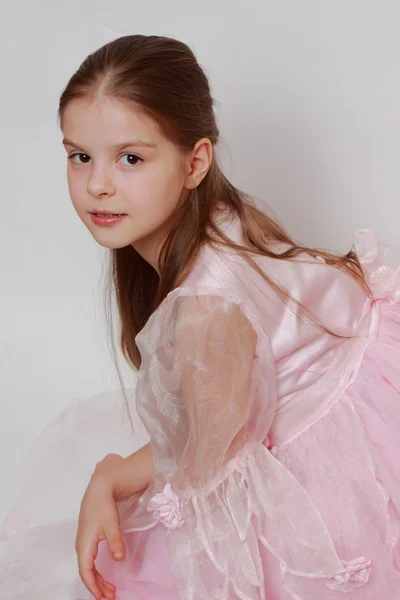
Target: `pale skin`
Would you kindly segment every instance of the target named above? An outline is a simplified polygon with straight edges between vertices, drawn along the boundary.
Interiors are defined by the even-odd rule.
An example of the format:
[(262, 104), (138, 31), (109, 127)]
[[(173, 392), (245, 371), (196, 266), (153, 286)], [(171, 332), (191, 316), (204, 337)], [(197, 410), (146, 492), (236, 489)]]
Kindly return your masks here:
[[(184, 202), (191, 190), (198, 186), (209, 170), (213, 155), (213, 145), (209, 139), (202, 137), (186, 155), (163, 135), (155, 122), (137, 109), (125, 106), (115, 100), (100, 95), (89, 100), (73, 100), (66, 109), (62, 120), (63, 143), (69, 157), (67, 175), (70, 196), (77, 214), (99, 244), (108, 248), (121, 248), (130, 244), (159, 274), (159, 252), (171, 226), (171, 218), (178, 205)], [(115, 600), (115, 586), (105, 581), (94, 567), (100, 541), (106, 539), (111, 556), (116, 560), (124, 559), (125, 550), (119, 527), (117, 502), (145, 489), (153, 478), (153, 467), (149, 443), (125, 459), (115, 454), (109, 455), (97, 464), (81, 503), (76, 544), (80, 576), (88, 589), (99, 600), (104, 597)], [(127, 215), (122, 221), (110, 227), (102, 227), (94, 223), (90, 213), (104, 211)]]

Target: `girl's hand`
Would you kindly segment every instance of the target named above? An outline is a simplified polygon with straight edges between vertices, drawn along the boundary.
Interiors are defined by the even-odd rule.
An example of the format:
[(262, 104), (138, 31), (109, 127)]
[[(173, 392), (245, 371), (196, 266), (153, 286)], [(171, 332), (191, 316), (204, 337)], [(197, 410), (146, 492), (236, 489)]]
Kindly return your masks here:
[(113, 492), (108, 477), (111, 469), (124, 460), (121, 456), (114, 454), (109, 454), (98, 464), (82, 499), (75, 547), (78, 559), (79, 573), (83, 582), (90, 592), (99, 600), (104, 597), (110, 600), (115, 600), (115, 585), (105, 581), (95, 567), (95, 559), (97, 555), (99, 542), (106, 539), (111, 557), (116, 560), (121, 560), (125, 554), (125, 549), (120, 530), (119, 515), (116, 502), (113, 496)]

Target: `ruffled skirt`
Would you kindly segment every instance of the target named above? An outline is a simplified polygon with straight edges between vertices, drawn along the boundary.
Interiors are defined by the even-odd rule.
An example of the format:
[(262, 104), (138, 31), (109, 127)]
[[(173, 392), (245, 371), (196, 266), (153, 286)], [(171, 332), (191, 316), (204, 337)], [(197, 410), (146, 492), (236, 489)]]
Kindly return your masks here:
[[(365, 351), (356, 376), (323, 417), (292, 441), (271, 451), (261, 445), (249, 447), (233, 465), (227, 481), (227, 496), (237, 498), (230, 511), (217, 507), (220, 539), (226, 543), (207, 544), (212, 526), (208, 505), (197, 504), (197, 533), (204, 535), (207, 557), (200, 556), (197, 566), (185, 564), (185, 528), (170, 530), (161, 524), (139, 532), (126, 509), (121, 524), (127, 552), (123, 562), (110, 559), (105, 541), (101, 543), (96, 563), (104, 578), (117, 586), (117, 600), (198, 600), (202, 599), (237, 600), (333, 600), (400, 599), (400, 306), (383, 299), (377, 301), (379, 321)], [(79, 579), (74, 547), (80, 501), (96, 462), (109, 452), (117, 452), (125, 456), (135, 450), (132, 434), (123, 416), (123, 400), (116, 394), (108, 394), (85, 401), (73, 403), (47, 428), (35, 445), (29, 467), (30, 474), (4, 524), (1, 538), (0, 593), (2, 600), (87, 600), (92, 597)], [(278, 482), (281, 468), (289, 472), (296, 494), (297, 510), (293, 513), (293, 498), (282, 496), (280, 512), (268, 523), (268, 507), (275, 490), (270, 488), (268, 478), (272, 473)], [(343, 566), (343, 571), (326, 573), (322, 553), (326, 531)], [(302, 546), (302, 536), (306, 527), (315, 529), (314, 548)], [(183, 543), (181, 557), (170, 552), (172, 536)], [(308, 515), (311, 505), (316, 519), (303, 524), (302, 515)], [(304, 556), (314, 556), (315, 571)], [(186, 574), (188, 580), (183, 585), (179, 578)], [(292, 565), (306, 565), (303, 572)], [(197, 582), (199, 568), (205, 570)]]

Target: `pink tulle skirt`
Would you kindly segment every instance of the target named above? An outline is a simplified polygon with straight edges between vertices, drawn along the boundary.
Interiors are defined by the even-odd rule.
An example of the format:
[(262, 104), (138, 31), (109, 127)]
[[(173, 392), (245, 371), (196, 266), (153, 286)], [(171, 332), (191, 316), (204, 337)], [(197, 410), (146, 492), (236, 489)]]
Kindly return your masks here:
[[(341, 559), (349, 562), (348, 581), (344, 587), (327, 586), (327, 581), (285, 572), (279, 560), (263, 543), (259, 543), (257, 560), (262, 562), (264, 577), (263, 588), (244, 600), (355, 600), (400, 600), (400, 303), (392, 304), (386, 299), (377, 300), (377, 321), (375, 331), (366, 348), (358, 372), (347, 389), (336, 398), (328, 413), (289, 443), (274, 449), (275, 457), (289, 469), (307, 492), (323, 518)], [(79, 580), (74, 549), (79, 503), (96, 461), (109, 452), (118, 452), (125, 456), (132, 451), (132, 435), (123, 418), (123, 402), (113, 393), (85, 401), (72, 403), (46, 430), (37, 442), (30, 469), (30, 475), (4, 525), (1, 540), (3, 547), (0, 566), (0, 596), (2, 600), (81, 600), (93, 598)], [(96, 565), (105, 579), (114, 583), (117, 589), (117, 600), (189, 600), (180, 598), (169, 563), (166, 547), (166, 536), (174, 533), (160, 524), (146, 531), (125, 531), (121, 522), (127, 552), (124, 561), (112, 561), (105, 542), (100, 544)], [(355, 556), (363, 560), (358, 566), (350, 564)], [(228, 600), (236, 600), (241, 596), (231, 595)], [(193, 598), (199, 599), (194, 590)]]
[[(259, 550), (264, 572), (265, 599), (290, 600), (297, 598), (308, 600), (332, 600), (346, 597), (350, 600), (383, 598), (390, 600), (400, 598), (400, 332), (400, 306), (381, 299), (378, 304), (375, 332), (366, 349), (357, 374), (352, 383), (336, 401), (327, 414), (292, 442), (276, 449), (274, 456), (292, 472), (307, 491), (320, 512), (330, 532), (339, 557), (350, 561), (356, 557), (365, 557), (365, 568), (356, 572), (355, 580), (346, 592), (328, 588), (325, 581), (290, 575), (282, 579), (280, 561), (260, 542)], [(169, 564), (165, 544), (166, 528), (160, 525), (148, 531), (126, 533), (125, 538), (129, 553), (123, 564), (111, 560), (104, 544), (98, 558), (98, 566), (106, 579), (113, 582), (119, 590), (118, 600), (146, 600), (151, 599), (178, 600), (179, 596)]]

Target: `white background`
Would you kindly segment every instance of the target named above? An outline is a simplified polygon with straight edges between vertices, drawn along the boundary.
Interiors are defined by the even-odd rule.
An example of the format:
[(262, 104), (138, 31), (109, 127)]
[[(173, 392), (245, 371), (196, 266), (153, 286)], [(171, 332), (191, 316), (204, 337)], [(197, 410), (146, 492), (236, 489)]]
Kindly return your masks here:
[[(399, 217), (400, 161), (400, 3), (396, 0), (295, 0), (235, 2), (218, 0), (151, 2), (114, 0), (25, 2), (2, 3), (0, 18), (1, 82), (0, 109), (1, 208), (0, 229), (1, 306), (0, 349), (0, 519), (11, 504), (26, 454), (41, 430), (74, 397), (84, 398), (118, 386), (108, 345), (103, 315), (101, 273), (104, 256), (76, 216), (69, 200), (66, 178), (66, 159), (56, 118), (57, 102), (65, 84), (86, 55), (116, 36), (136, 33), (166, 35), (179, 38), (190, 45), (210, 77), (222, 138), (220, 151), (227, 176), (238, 186), (268, 203), (295, 238), (308, 245), (348, 251), (355, 228), (372, 227), (391, 248), (391, 262), (400, 261)], [(127, 384), (133, 384), (134, 376), (125, 370)]]

